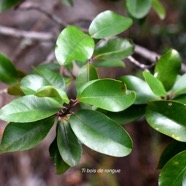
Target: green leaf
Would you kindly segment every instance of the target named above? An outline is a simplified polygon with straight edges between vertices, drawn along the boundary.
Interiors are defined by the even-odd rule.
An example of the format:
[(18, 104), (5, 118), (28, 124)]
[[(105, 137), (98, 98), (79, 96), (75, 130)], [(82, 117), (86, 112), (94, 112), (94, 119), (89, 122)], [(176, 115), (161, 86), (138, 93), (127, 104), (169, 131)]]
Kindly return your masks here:
[(75, 60), (82, 62), (85, 62), (92, 57), (93, 52), (94, 48), (94, 40), (88, 35), (83, 32), (78, 28), (74, 26), (68, 26), (62, 31), (58, 37), (56, 45), (55, 53), (57, 60), (60, 65), (66, 65), (70, 63)]
[(86, 83), (92, 80), (98, 79), (98, 75), (96, 70), (94, 66), (90, 64), (87, 64), (81, 68), (77, 76), (76, 81), (76, 88), (78, 89)]
[(80, 160), (82, 152), (82, 148), (81, 145), (78, 140), (71, 128), (69, 123), (65, 121), (58, 123), (57, 139), (57, 143), (59, 151), (60, 154), (62, 158), (69, 166), (73, 166), (77, 165)]
[(174, 101), (184, 104), (186, 104), (186, 95), (183, 95), (173, 98)]
[(37, 72), (44, 70), (42, 69), (47, 69), (51, 71), (58, 72), (60, 71), (60, 67), (61, 67), (57, 62), (56, 60), (56, 63), (53, 62), (45, 64), (41, 64), (38, 66), (33, 68), (37, 71), (39, 71)]
[(8, 122), (22, 122), (20, 123), (28, 122), (32, 122), (46, 118), (53, 115), (59, 111), (62, 107), (62, 106), (60, 103), (53, 99), (48, 97), (41, 98), (31, 95), (27, 95), (29, 96), (24, 96), (14, 100), (5, 106), (0, 110), (0, 119), (1, 119)]
[(54, 87), (58, 92), (64, 102), (68, 104), (69, 102), (68, 96), (67, 95), (65, 91), (66, 91), (65, 88), (65, 82), (62, 76), (58, 73), (54, 71), (43, 68), (39, 69), (34, 69), (47, 83), (46, 85)]
[(33, 95), (40, 97), (49, 97), (56, 98), (57, 101), (58, 99), (60, 104), (60, 101), (62, 105), (61, 99), (62, 101), (63, 99), (59, 93), (54, 87), (50, 86), (46, 86), (44, 87), (43, 87), (37, 90), (37, 92)]
[(90, 110), (81, 110), (76, 113), (77, 114), (71, 115), (71, 116), (69, 121), (71, 125), (73, 131), (80, 141), (88, 147), (94, 150), (107, 155), (119, 157), (126, 156), (131, 153), (132, 147), (132, 142), (130, 137), (126, 131), (118, 124), (103, 114), (102, 113)]
[(148, 104), (146, 113), (146, 117), (147, 121), (150, 125), (152, 127), (156, 130), (177, 140), (177, 141), (181, 141), (185, 142), (186, 140), (186, 106), (183, 104), (177, 102), (171, 101), (156, 101)]
[(109, 10), (105, 11), (96, 16), (96, 17), (92, 22), (89, 28), (89, 34), (94, 38), (99, 39), (107, 37), (116, 35), (126, 30), (131, 26), (133, 22), (132, 19), (127, 17), (121, 16)]
[(52, 126), (54, 122), (54, 117), (50, 117), (39, 121), (28, 123), (10, 123), (6, 126), (2, 139), (0, 146), (0, 153), (10, 152), (26, 150), (30, 149), (36, 146), (45, 138)]
[(56, 167), (56, 170), (57, 174), (61, 174), (67, 171), (70, 167), (69, 165), (65, 163), (60, 154), (57, 146), (57, 138), (55, 138), (53, 142), (51, 144), (49, 148), (49, 150), (50, 156), (52, 161)]
[(167, 94), (165, 89), (162, 83), (155, 77), (150, 73), (146, 71), (145, 72), (144, 70), (143, 75), (145, 79), (152, 91), (152, 92), (158, 96), (160, 96), (165, 97)]
[(64, 5), (69, 6), (73, 6), (73, 0), (60, 0)]
[(16, 68), (15, 67), (12, 63), (6, 56), (1, 53), (0, 54), (0, 81), (1, 81), (8, 84), (15, 84), (18, 80), (19, 79)]
[(95, 48), (94, 55), (94, 59), (102, 59), (100, 60), (107, 59), (122, 59), (127, 57), (133, 53), (134, 51), (134, 45), (131, 40), (127, 39), (113, 38), (112, 39), (106, 40), (101, 41), (97, 47)]
[(111, 79), (100, 79), (98, 80), (94, 80), (92, 83), (88, 82), (88, 86), (81, 92), (79, 93), (78, 98), (79, 102), (91, 104), (92, 105), (109, 111), (116, 112), (121, 111), (127, 108), (134, 103), (135, 99), (135, 93), (133, 92), (126, 92), (126, 88), (124, 84), (120, 81), (115, 80)]
[(117, 59), (109, 60), (110, 59), (101, 61), (98, 60), (94, 61), (94, 66), (99, 67), (123, 67), (121, 68), (125, 67), (125, 63), (121, 60)]
[(2, 12), (13, 7), (14, 6), (20, 3), (21, 2), (23, 1), (21, 0), (1, 0), (0, 3), (0, 12)]
[(186, 79), (186, 74), (183, 75), (177, 79), (171, 91), (173, 94), (177, 95), (186, 94), (186, 83), (185, 85)]
[(38, 91), (37, 90), (49, 84), (48, 83), (43, 77), (42, 77), (38, 75), (34, 74), (31, 74), (26, 76), (21, 80), (20, 85), (20, 86), (25, 95), (29, 95), (34, 94)]
[(185, 174), (186, 168), (186, 151), (183, 151), (175, 156), (167, 162), (165, 166), (163, 168), (160, 175), (159, 180), (159, 186), (169, 186), (167, 185), (174, 186), (185, 186), (183, 185), (182, 184), (183, 178)]
[(162, 169), (167, 162), (177, 154), (181, 152), (182, 151), (186, 150), (186, 143), (184, 142), (172, 141), (174, 142), (172, 142), (166, 147), (161, 156), (160, 159), (158, 166), (159, 169)]
[(144, 18), (142, 17), (146, 16), (149, 11), (151, 7), (152, 0), (126, 0), (126, 5), (129, 12), (132, 16), (139, 19), (140, 18)]
[(125, 110), (120, 112), (112, 113), (114, 112), (107, 112), (106, 115), (121, 125), (124, 125), (132, 122), (135, 121), (140, 118), (144, 115), (145, 115), (146, 107), (146, 105), (133, 105), (131, 106)]
[(167, 91), (171, 89), (175, 82), (178, 74), (179, 74), (181, 67), (181, 60), (179, 55), (177, 51), (173, 49), (170, 49), (166, 54), (162, 55), (156, 64), (155, 69), (155, 76), (162, 82), (164, 86)]
[(146, 82), (141, 79), (134, 76), (128, 75), (129, 76), (124, 76), (119, 79), (123, 82), (124, 82), (129, 90), (135, 91), (136, 95), (136, 99), (134, 103), (137, 104), (145, 104), (149, 102), (150, 101), (156, 100), (159, 99), (158, 96), (155, 95), (151, 90)]
[(152, 0), (152, 8), (153, 8), (160, 18), (160, 19), (164, 19), (166, 15), (166, 13), (165, 9), (162, 4), (159, 0)]

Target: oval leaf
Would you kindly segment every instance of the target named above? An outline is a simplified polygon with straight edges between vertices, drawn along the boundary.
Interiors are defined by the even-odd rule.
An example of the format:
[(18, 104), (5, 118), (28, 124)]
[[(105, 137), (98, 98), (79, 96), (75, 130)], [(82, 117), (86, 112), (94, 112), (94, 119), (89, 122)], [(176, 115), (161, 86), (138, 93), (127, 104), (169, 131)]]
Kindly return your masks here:
[(125, 85), (121, 82), (116, 80), (110, 79), (102, 79), (98, 80), (94, 80), (93, 83), (88, 82), (88, 86), (81, 91), (78, 96), (79, 102), (87, 103), (95, 106), (109, 111), (116, 112), (121, 111), (127, 108), (134, 103), (135, 99), (135, 95), (134, 92), (126, 93), (126, 89)]
[(160, 18), (160, 19), (164, 19), (166, 15), (166, 13), (165, 9), (162, 4), (159, 0), (152, 0), (152, 8), (153, 8)]
[(57, 138), (57, 143), (59, 151), (59, 152), (62, 158), (68, 165), (73, 166), (77, 165), (80, 160), (82, 152), (81, 144), (79, 142), (77, 138), (71, 128), (69, 123), (65, 121), (64, 122), (60, 122), (58, 125)]
[(0, 110), (0, 119), (1, 119), (8, 122), (20, 122), (22, 123), (27, 122), (31, 122), (43, 119), (55, 114), (56, 113), (62, 108), (61, 104), (57, 102), (57, 101), (53, 99), (48, 97), (41, 98), (31, 95), (27, 95), (29, 96), (24, 96), (14, 100), (5, 106)]
[(182, 151), (186, 150), (186, 143), (184, 142), (172, 141), (174, 142), (172, 142), (166, 147), (161, 156), (160, 159), (158, 166), (159, 169), (162, 169), (167, 162), (173, 157), (177, 154), (181, 152)]
[(65, 163), (60, 154), (58, 149), (57, 142), (57, 138), (55, 138), (53, 142), (51, 144), (49, 148), (49, 150), (50, 156), (52, 161), (56, 167), (56, 172), (57, 174), (61, 174), (67, 171), (70, 167), (69, 165)]
[(1, 53), (0, 54), (0, 81), (1, 81), (8, 84), (13, 84), (17, 82), (19, 78), (15, 67), (12, 63), (6, 56)]
[(61, 32), (57, 40), (55, 52), (56, 58), (60, 65), (66, 65), (70, 63), (74, 60), (80, 61), (81, 62), (85, 62), (89, 60), (92, 56), (94, 48), (94, 40), (88, 35), (83, 32), (78, 28), (74, 26), (68, 26)]
[(173, 91), (173, 94), (177, 95), (186, 94), (186, 83), (185, 85), (186, 79), (186, 74), (185, 74), (180, 77), (178, 79), (175, 83), (171, 91), (172, 93)]
[(138, 18), (142, 18), (147, 15), (147, 14), (149, 11), (151, 7), (152, 0), (126, 0), (126, 5), (129, 12), (133, 17)]
[(167, 95), (166, 91), (162, 83), (155, 77), (150, 73), (146, 71), (144, 71), (143, 74), (144, 77), (150, 88), (151, 88), (152, 92), (158, 96), (162, 96), (162, 97)]
[(160, 175), (159, 180), (159, 186), (169, 186), (167, 185), (174, 186), (184, 186), (182, 184), (186, 169), (186, 151), (183, 151), (175, 156), (170, 160), (167, 163), (163, 168)]
[(134, 76), (133, 76), (127, 75), (129, 76), (124, 76), (119, 79), (123, 82), (124, 82), (129, 90), (135, 91), (136, 95), (136, 99), (134, 103), (137, 104), (145, 104), (150, 101), (157, 100), (158, 98), (159, 97), (155, 95), (151, 90), (146, 82), (141, 79)]
[(81, 68), (76, 79), (76, 88), (78, 89), (86, 83), (92, 80), (98, 79), (98, 75), (96, 70), (94, 66), (90, 64), (87, 64)]
[(183, 104), (177, 102), (171, 101), (156, 101), (148, 104), (146, 113), (146, 117), (147, 121), (150, 125), (152, 127), (156, 130), (173, 138), (179, 141), (181, 141), (185, 142), (186, 140), (186, 106)]
[(176, 80), (177, 76), (179, 73), (181, 69), (181, 60), (179, 55), (177, 51), (173, 49), (170, 49), (166, 54), (162, 55), (156, 64), (155, 69), (155, 76), (162, 82), (164, 86), (167, 91), (171, 89), (174, 84)]
[(34, 94), (36, 93), (38, 89), (42, 88), (44, 86), (48, 85), (48, 83), (45, 79), (40, 76), (35, 74), (30, 74), (32, 75), (28, 75), (23, 78), (20, 83), (20, 86), (22, 90), (25, 94), (25, 95), (29, 95)]
[(125, 156), (131, 153), (132, 147), (132, 142), (130, 137), (126, 131), (118, 124), (106, 116), (101, 113), (95, 111), (89, 110), (81, 110), (76, 113), (77, 114), (71, 115), (71, 116), (69, 121), (73, 130), (75, 134), (81, 142), (90, 148), (101, 153), (106, 154), (112, 156), (120, 157)]
[(131, 40), (127, 39), (113, 38), (114, 39), (104, 40), (99, 43), (99, 45), (95, 48), (94, 55), (94, 59), (113, 59), (122, 59), (127, 57), (133, 53), (134, 51), (134, 45)]
[(131, 26), (133, 22), (132, 19), (125, 17), (119, 15), (113, 12), (108, 10), (109, 11), (105, 11), (96, 16), (96, 17), (92, 22), (89, 28), (89, 34), (94, 38), (98, 39), (116, 35), (126, 30)]
[(48, 133), (52, 126), (54, 122), (54, 117), (51, 117), (46, 119), (35, 122), (27, 123), (10, 123), (6, 126), (2, 139), (0, 146), (0, 153), (10, 152), (26, 150), (30, 149), (38, 145), (45, 137)]

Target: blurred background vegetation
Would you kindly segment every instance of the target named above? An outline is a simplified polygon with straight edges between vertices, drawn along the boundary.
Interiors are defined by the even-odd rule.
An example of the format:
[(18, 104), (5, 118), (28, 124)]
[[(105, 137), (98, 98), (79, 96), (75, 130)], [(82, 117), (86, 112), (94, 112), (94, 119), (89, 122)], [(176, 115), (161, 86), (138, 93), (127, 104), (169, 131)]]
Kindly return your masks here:
[[(169, 138), (161, 135), (149, 127), (145, 121), (142, 119), (124, 127), (130, 134), (134, 143), (134, 148), (132, 154), (123, 158), (114, 158), (96, 153), (84, 147), (83, 159), (77, 167), (72, 168), (63, 175), (56, 175), (55, 168), (51, 163), (48, 151), (48, 147), (54, 136), (54, 131), (49, 134), (43, 143), (33, 150), (8, 154), (4, 154), (0, 156), (0, 186), (154, 186), (158, 185), (157, 180), (159, 172), (156, 168), (158, 163), (159, 157), (166, 144), (170, 142)], [(137, 44), (159, 54), (166, 52), (170, 48), (175, 48), (180, 54), (184, 63), (186, 63), (186, 19), (185, 15), (186, 9), (186, 0), (177, 0), (173, 1), (167, 0), (161, 0), (166, 10), (166, 19), (160, 20), (156, 13), (152, 9), (144, 19), (134, 19), (134, 24), (129, 30), (119, 36), (130, 38)], [(126, 16), (128, 15), (124, 0), (74, 0), (73, 8), (64, 5), (58, 0), (49, 1), (43, 0), (28, 0), (24, 3), (33, 3), (38, 6), (43, 8), (51, 14), (58, 16), (64, 22), (85, 28), (88, 28), (91, 21), (98, 13), (109, 9)], [(31, 72), (33, 66), (53, 60), (53, 50), (55, 46), (55, 41), (48, 41), (35, 40), (27, 38), (17, 38), (14, 36), (2, 34), (0, 29), (0, 51), (4, 53), (21, 69), (27, 73)], [(21, 30), (51, 33), (57, 37), (62, 28), (50, 19), (44, 14), (36, 10), (25, 8), (19, 8), (6, 11), (0, 14), (0, 26), (4, 26)], [(138, 73), (141, 70), (127, 61), (125, 69), (121, 68), (100, 69), (101, 77), (117, 77), (121, 75)], [(122, 171), (116, 174), (108, 173), (83, 173), (81, 168), (96, 169), (119, 169)], [(1, 91), (0, 98), (0, 106), (2, 107), (13, 98), (5, 94)], [(151, 62), (135, 53), (134, 56), (142, 63), (149, 64)], [(6, 124), (0, 121), (0, 139), (3, 131)], [(7, 85), (0, 83), (0, 91), (5, 89)]]

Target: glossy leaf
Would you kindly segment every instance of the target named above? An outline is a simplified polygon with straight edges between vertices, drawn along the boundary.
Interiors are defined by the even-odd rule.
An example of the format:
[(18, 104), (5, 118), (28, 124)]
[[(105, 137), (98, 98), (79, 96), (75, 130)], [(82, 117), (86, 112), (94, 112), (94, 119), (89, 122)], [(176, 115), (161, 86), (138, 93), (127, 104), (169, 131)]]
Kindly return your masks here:
[(186, 95), (183, 95), (173, 98), (174, 101), (179, 102), (183, 104), (186, 104)]
[(108, 112), (105, 114), (113, 120), (117, 122), (118, 124), (123, 125), (130, 123), (137, 120), (143, 116), (144, 114), (145, 116), (146, 106), (147, 105), (133, 105), (131, 106), (125, 110), (120, 112), (112, 113), (114, 112)]
[(80, 141), (88, 147), (98, 152), (112, 156), (120, 157), (125, 156), (131, 153), (132, 147), (132, 142), (130, 137), (126, 131), (118, 124), (106, 116), (99, 112), (94, 111), (90, 110), (81, 110), (76, 113), (77, 114), (71, 115), (71, 116), (69, 121), (71, 125), (73, 131)]
[(40, 120), (48, 117), (53, 115), (59, 111), (62, 107), (60, 103), (53, 99), (48, 97), (41, 98), (31, 95), (27, 95), (29, 96), (24, 96), (14, 100), (5, 106), (0, 110), (0, 119), (1, 119), (8, 122), (22, 122), (20, 123), (28, 122), (32, 122)]
[(65, 91), (65, 82), (63, 77), (58, 73), (54, 71), (43, 68), (39, 69), (35, 69), (35, 70), (47, 83), (46, 85), (54, 87), (58, 92), (64, 102), (68, 104), (69, 102), (68, 96), (67, 95)]
[(165, 9), (162, 4), (159, 0), (152, 0), (152, 7), (156, 12), (160, 18), (160, 19), (164, 19), (166, 15), (166, 13)]
[(140, 18), (144, 18), (142, 17), (146, 16), (149, 11), (151, 7), (152, 0), (126, 0), (126, 5), (129, 12), (132, 16), (139, 19)]
[(25, 94), (25, 95), (29, 95), (34, 94), (36, 93), (38, 89), (42, 88), (44, 86), (48, 85), (48, 83), (45, 79), (38, 75), (34, 74), (31, 74), (26, 76), (21, 80), (20, 85), (20, 86), (22, 90)]
[(185, 142), (186, 140), (186, 106), (183, 104), (177, 102), (171, 101), (156, 101), (148, 104), (147, 108), (146, 117), (147, 121), (150, 125), (152, 127), (156, 130), (177, 140)]
[(183, 185), (182, 184), (186, 168), (186, 151), (183, 151), (175, 156), (167, 162), (165, 166), (163, 168), (160, 175), (159, 180), (159, 186), (169, 186), (167, 185), (176, 186), (185, 186)]
[(15, 84), (18, 80), (19, 79), (16, 68), (15, 67), (12, 63), (6, 56), (1, 53), (0, 54), (0, 81), (1, 81), (8, 84)]
[(177, 154), (181, 152), (182, 151), (186, 150), (186, 143), (184, 142), (172, 141), (174, 142), (172, 142), (166, 147), (161, 156), (160, 159), (158, 166), (159, 169), (162, 169), (167, 162)]
[(21, 0), (1, 0), (0, 3), (0, 12), (4, 11), (11, 8), (16, 5), (20, 3), (21, 2), (23, 1)]
[(94, 66), (90, 64), (87, 64), (81, 68), (76, 79), (76, 88), (78, 89), (86, 83), (92, 80), (98, 79), (98, 75), (96, 70)]
[(61, 2), (67, 6), (73, 6), (73, 0), (60, 0)]
[(186, 94), (186, 83), (185, 85), (186, 79), (186, 74), (183, 75), (177, 79), (171, 91), (173, 94), (177, 95)]
[(124, 82), (129, 90), (135, 91), (136, 97), (136, 99), (134, 103), (137, 104), (145, 104), (149, 102), (150, 101), (156, 100), (159, 99), (151, 90), (146, 82), (141, 79), (134, 76), (128, 75), (129, 76), (124, 76), (119, 79), (123, 82)]
[(0, 146), (0, 153), (10, 152), (26, 150), (30, 149), (36, 146), (45, 138), (52, 126), (54, 122), (54, 117), (52, 117), (38, 121), (29, 123), (10, 123), (6, 126), (2, 139)]
[(158, 96), (163, 96), (163, 97), (167, 95), (166, 91), (162, 83), (155, 77), (150, 73), (146, 71), (144, 71), (143, 74), (144, 77), (150, 88), (151, 88), (152, 92)]
[(129, 92), (131, 93), (126, 92), (126, 88), (124, 84), (121, 82), (116, 80), (110, 79), (102, 79), (98, 80), (95, 80), (91, 83), (92, 82), (88, 82), (88, 86), (83, 90), (79, 93), (78, 98), (79, 102), (91, 104), (92, 105), (109, 111), (116, 112), (121, 111), (127, 108), (134, 103), (135, 99), (135, 95), (134, 92)]
[(60, 154), (57, 146), (57, 140), (56, 137), (52, 143), (49, 148), (50, 156), (52, 161), (56, 167), (56, 172), (57, 174), (61, 174), (67, 171), (70, 167), (69, 165), (65, 163)]
[(166, 90), (170, 90), (174, 84), (176, 80), (178, 74), (179, 74), (181, 67), (181, 60), (179, 55), (177, 51), (173, 49), (170, 49), (166, 54), (162, 55), (156, 64), (155, 69), (155, 75), (163, 84)]
[(80, 160), (82, 152), (82, 150), (81, 145), (71, 128), (69, 123), (65, 121), (58, 123), (57, 139), (57, 143), (59, 151), (60, 154), (62, 158), (69, 166), (73, 166), (77, 165)]
[(132, 24), (132, 19), (127, 17), (121, 16), (109, 10), (108, 10), (106, 11), (105, 11), (96, 16), (96, 17), (92, 22), (89, 28), (89, 34), (94, 38), (99, 39), (107, 37), (116, 35), (128, 29)]
[(113, 38), (112, 39), (106, 40), (101, 41), (97, 47), (95, 49), (94, 54), (94, 58), (97, 59), (122, 59), (127, 57), (133, 53), (134, 51), (134, 45), (131, 40), (127, 39)]
[(54, 87), (50, 86), (45, 86), (41, 88), (37, 90), (37, 91), (34, 95), (38, 96), (39, 97), (47, 97), (56, 98), (56, 100), (60, 100), (58, 101), (62, 103), (60, 104), (64, 103), (60, 101), (63, 100), (63, 99), (59, 93)]
[(125, 66), (125, 64), (122, 60), (118, 59), (113, 59), (111, 60), (107, 59), (109, 60), (105, 60), (101, 61), (103, 60), (99, 61), (99, 60), (94, 61), (94, 66), (99, 67), (120, 67), (124, 68)]
[(83, 32), (78, 28), (74, 26), (68, 26), (62, 31), (58, 37), (56, 45), (55, 53), (57, 60), (60, 65), (66, 65), (70, 63), (75, 60), (82, 62), (85, 62), (92, 57), (93, 52), (94, 48), (94, 40), (88, 35)]

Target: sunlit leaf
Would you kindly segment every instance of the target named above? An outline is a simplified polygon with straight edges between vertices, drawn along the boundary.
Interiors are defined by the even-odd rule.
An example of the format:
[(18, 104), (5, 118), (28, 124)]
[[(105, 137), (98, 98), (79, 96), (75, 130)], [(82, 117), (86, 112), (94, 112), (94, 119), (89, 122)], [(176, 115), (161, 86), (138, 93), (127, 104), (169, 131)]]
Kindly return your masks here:
[(166, 90), (170, 90), (172, 88), (181, 69), (181, 61), (180, 56), (176, 50), (172, 49), (165, 53), (167, 54), (162, 55), (156, 64), (155, 69), (155, 75), (163, 84)]
[(186, 151), (182, 151), (167, 162), (163, 168), (160, 175), (159, 180), (159, 186), (169, 186), (167, 185), (174, 186), (184, 186), (182, 184), (184, 177), (186, 169)]
[(118, 34), (126, 30), (131, 26), (133, 22), (131, 18), (125, 17), (117, 14), (109, 10), (105, 11), (96, 16), (96, 17), (92, 22), (89, 28), (89, 33), (91, 36), (92, 37), (97, 39), (102, 38), (108, 37), (109, 36), (113, 36)]
[(115, 80), (111, 79), (98, 79), (100, 80), (95, 80), (91, 82), (91, 81), (84, 85), (86, 87), (79, 93), (78, 98), (79, 102), (86, 103), (90, 104), (95, 106), (109, 111), (116, 112), (121, 111), (127, 108), (134, 103), (135, 99), (135, 93), (133, 92), (128, 93), (126, 90), (125, 84), (124, 84), (120, 81)]
[(20, 123), (28, 122), (32, 122), (40, 120), (48, 117), (53, 115), (59, 111), (62, 107), (62, 105), (54, 99), (47, 97), (40, 98), (33, 95), (27, 95), (29, 96), (24, 96), (14, 100), (5, 106), (0, 110), (0, 119), (1, 119), (8, 122), (22, 122)]
[(58, 61), (60, 65), (66, 65), (70, 63), (74, 60), (80, 61), (81, 62), (85, 62), (89, 60), (87, 59), (90, 59), (93, 53), (94, 47), (94, 40), (88, 35), (83, 32), (78, 28), (74, 26), (68, 26), (62, 31), (58, 37), (56, 45), (55, 53), (57, 60)]
[(90, 148), (101, 153), (109, 155), (119, 157), (126, 156), (131, 153), (132, 147), (132, 142), (130, 137), (126, 131), (118, 124), (106, 116), (99, 112), (94, 111), (90, 110), (81, 110), (71, 116), (69, 121), (73, 130), (75, 134), (81, 142)]
[(153, 101), (155, 102), (150, 102), (147, 107), (146, 116), (147, 121), (150, 125), (152, 127), (156, 130), (175, 139), (176, 140), (185, 142), (186, 140), (186, 106), (183, 104), (177, 102), (171, 101)]
[(144, 18), (142, 17), (146, 16), (149, 11), (151, 7), (152, 0), (126, 0), (126, 5), (129, 12), (132, 16), (139, 19), (140, 18)]

